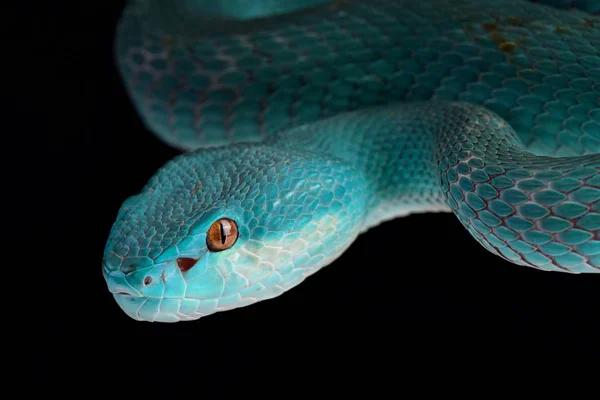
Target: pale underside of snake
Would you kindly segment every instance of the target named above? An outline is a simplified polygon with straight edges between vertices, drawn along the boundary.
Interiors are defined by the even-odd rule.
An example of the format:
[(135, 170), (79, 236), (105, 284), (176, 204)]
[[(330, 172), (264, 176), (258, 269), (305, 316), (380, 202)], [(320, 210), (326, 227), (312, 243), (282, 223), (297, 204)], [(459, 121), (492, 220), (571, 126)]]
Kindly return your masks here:
[(565, 7), (515, 0), (303, 0), (176, 0), (139, 0), (128, 3), (117, 29), (115, 55), (127, 92), (147, 128), (167, 143), (183, 152), (160, 168), (141, 192), (124, 201), (107, 240), (102, 269), (109, 289), (124, 312), (135, 320), (169, 322), (190, 320), (277, 297), (340, 256), (360, 234), (388, 220), (419, 212), (451, 212), (484, 249), (512, 264), (561, 273), (600, 273), (600, 22), (598, 1), (564, 2)]

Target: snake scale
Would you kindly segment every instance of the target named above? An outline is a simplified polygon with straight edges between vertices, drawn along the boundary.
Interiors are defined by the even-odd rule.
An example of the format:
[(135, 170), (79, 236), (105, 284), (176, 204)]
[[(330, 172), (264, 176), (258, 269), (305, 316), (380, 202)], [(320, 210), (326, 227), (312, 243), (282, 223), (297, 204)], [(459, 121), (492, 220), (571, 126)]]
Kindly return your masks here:
[(107, 239), (102, 268), (107, 285), (122, 310), (131, 318), (143, 321), (172, 322), (192, 320), (279, 296), (340, 256), (361, 233), (391, 219), (419, 212), (451, 212), (478, 243), (508, 262), (550, 272), (600, 273), (600, 24), (599, 1), (441, 0), (251, 0), (131, 0), (125, 8), (116, 31), (115, 58), (128, 95), (147, 128), (182, 153), (163, 165), (139, 192), (124, 200)]

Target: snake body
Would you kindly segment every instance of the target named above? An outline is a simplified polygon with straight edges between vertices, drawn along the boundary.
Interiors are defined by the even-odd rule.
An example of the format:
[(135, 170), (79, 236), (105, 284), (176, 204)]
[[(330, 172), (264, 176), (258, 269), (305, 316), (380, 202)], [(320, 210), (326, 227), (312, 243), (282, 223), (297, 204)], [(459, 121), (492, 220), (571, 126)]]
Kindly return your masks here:
[[(193, 319), (279, 296), (340, 256), (360, 234), (387, 220), (417, 212), (453, 212), (472, 237), (490, 252), (512, 263), (545, 271), (600, 273), (600, 17), (600, 2), (533, 2), (513, 0), (449, 0), (241, 1), (139, 0), (129, 2), (118, 26), (115, 55), (127, 91), (146, 126), (166, 143), (185, 151), (161, 167), (142, 190), (124, 201), (106, 243), (102, 270), (109, 289), (124, 312), (136, 320), (170, 322)], [(213, 223), (225, 220), (220, 236), (234, 224), (238, 237), (219, 252), (209, 247)]]

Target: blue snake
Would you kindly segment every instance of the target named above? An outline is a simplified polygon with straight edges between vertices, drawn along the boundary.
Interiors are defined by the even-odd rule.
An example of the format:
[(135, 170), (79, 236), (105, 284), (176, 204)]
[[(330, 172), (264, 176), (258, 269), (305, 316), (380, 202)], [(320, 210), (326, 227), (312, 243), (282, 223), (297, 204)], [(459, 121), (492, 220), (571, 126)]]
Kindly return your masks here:
[[(128, 95), (147, 128), (181, 153), (160, 168), (140, 192), (124, 199), (107, 239), (102, 268), (107, 285), (121, 309), (134, 320), (164, 322), (188, 321), (280, 296), (340, 256), (359, 235), (391, 219), (422, 212), (451, 212), (475, 240), (492, 254), (514, 264), (549, 271), (578, 274), (600, 272), (600, 33), (600, 1), (440, 0), (220, 0), (131, 0), (122, 13), (115, 40), (115, 58)], [(459, 250), (448, 256), (448, 264), (460, 263)]]

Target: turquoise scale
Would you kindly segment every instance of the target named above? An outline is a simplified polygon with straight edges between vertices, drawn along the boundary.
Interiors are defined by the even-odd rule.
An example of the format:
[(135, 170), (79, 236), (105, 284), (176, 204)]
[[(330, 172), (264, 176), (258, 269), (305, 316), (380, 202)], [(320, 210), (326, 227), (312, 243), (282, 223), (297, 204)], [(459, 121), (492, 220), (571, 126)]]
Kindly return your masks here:
[[(135, 320), (170, 322), (189, 320), (279, 296), (339, 257), (358, 235), (390, 219), (418, 212), (453, 212), (476, 241), (493, 254), (515, 264), (546, 271), (600, 273), (600, 28), (600, 1), (438, 0), (245, 1), (131, 0), (124, 12), (117, 31), (115, 55), (126, 89), (146, 126), (166, 143), (185, 152), (162, 167), (140, 193), (124, 201), (106, 245), (103, 269), (108, 287), (123, 310)], [(208, 227), (222, 216), (235, 220), (241, 236), (229, 250), (211, 253), (205, 244)], [(175, 266), (177, 257), (197, 259), (193, 268), (183, 272)], [(468, 249), (456, 249), (456, 263)]]

